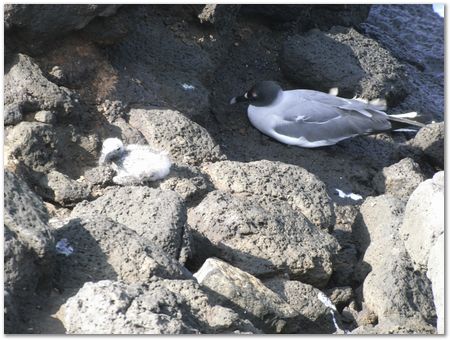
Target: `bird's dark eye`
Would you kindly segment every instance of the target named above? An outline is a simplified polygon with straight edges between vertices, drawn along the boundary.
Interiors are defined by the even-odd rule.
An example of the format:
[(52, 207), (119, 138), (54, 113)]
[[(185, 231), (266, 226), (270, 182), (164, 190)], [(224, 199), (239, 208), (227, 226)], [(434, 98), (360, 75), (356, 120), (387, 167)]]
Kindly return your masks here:
[(118, 147), (117, 146), (116, 151), (119, 151), (120, 149), (120, 147)]

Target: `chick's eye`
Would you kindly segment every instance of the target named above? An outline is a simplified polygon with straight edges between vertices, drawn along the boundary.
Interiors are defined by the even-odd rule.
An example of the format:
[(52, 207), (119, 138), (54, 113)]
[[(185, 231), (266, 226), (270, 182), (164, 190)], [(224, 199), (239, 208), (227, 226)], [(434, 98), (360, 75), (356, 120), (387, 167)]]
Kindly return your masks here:
[(120, 147), (116, 147), (116, 149), (114, 150), (119, 151), (120, 149)]

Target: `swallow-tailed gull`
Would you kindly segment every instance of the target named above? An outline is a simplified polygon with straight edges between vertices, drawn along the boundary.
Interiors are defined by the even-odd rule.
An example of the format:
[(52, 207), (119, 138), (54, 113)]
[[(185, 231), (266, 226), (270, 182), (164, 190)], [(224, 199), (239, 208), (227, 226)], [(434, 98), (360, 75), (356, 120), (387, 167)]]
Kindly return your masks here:
[(414, 112), (397, 115), (387, 115), (380, 106), (360, 99), (346, 99), (334, 95), (312, 90), (293, 90), (285, 91), (274, 81), (262, 81), (255, 85), (243, 95), (232, 98), (230, 104), (241, 102), (249, 102), (248, 117), (252, 125), (265, 134), (283, 143), (307, 148), (311, 148), (332, 145), (338, 142), (351, 137), (376, 133), (407, 126), (418, 128), (425, 126), (418, 122), (407, 119), (414, 117), (418, 114)]

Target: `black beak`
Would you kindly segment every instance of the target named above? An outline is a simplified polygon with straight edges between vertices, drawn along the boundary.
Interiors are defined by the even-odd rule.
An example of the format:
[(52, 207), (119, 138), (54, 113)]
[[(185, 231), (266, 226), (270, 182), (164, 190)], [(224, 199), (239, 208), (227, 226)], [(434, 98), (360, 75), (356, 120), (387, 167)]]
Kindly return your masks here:
[(245, 94), (240, 96), (234, 97), (231, 99), (230, 103), (231, 105), (237, 103), (242, 102), (246, 102), (248, 101), (248, 97), (246, 92)]

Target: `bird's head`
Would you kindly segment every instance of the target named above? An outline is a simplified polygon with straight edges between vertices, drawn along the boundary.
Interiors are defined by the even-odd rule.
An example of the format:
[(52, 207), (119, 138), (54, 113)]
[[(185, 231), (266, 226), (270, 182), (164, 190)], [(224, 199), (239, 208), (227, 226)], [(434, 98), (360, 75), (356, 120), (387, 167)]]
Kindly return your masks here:
[(254, 106), (268, 106), (274, 102), (282, 91), (282, 89), (279, 84), (273, 81), (262, 81), (255, 84), (252, 88), (242, 95), (235, 97), (231, 99), (230, 104), (234, 104), (240, 102), (247, 102)]
[(103, 142), (100, 159), (99, 160), (99, 165), (103, 165), (104, 163), (108, 163), (122, 155), (124, 148), (123, 144), (121, 140), (117, 138), (108, 138)]

